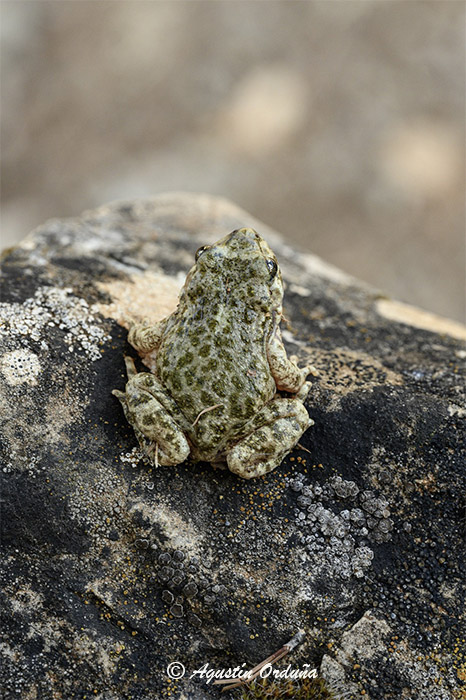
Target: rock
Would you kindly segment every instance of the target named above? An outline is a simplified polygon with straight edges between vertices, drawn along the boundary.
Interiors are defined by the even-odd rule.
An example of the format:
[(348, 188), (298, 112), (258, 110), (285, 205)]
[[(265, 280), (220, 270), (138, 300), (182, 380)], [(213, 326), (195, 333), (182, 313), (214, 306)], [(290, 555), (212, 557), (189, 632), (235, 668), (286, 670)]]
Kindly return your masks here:
[[(72, 220), (52, 220), (4, 255), (0, 339), (3, 476), (2, 653), (1, 685), (5, 698), (218, 698), (218, 689), (192, 673), (207, 663), (214, 669), (256, 665), (304, 627), (307, 640), (288, 657), (294, 668), (310, 663), (349, 697), (433, 699), (460, 698), (466, 676), (461, 641), (464, 622), (461, 540), (464, 524), (464, 327), (405, 308), (316, 258), (293, 250), (275, 233), (229, 202), (204, 195), (170, 194), (148, 200), (111, 204)], [(289, 351), (319, 370), (306, 404), (315, 423), (277, 471), (249, 483), (204, 463), (154, 470), (141, 460), (135, 437), (110, 390), (123, 386), (127, 328), (132, 319), (161, 318), (175, 308), (177, 294), (197, 248), (240, 226), (254, 226), (273, 245), (286, 280), (284, 337)], [(185, 666), (186, 676), (170, 680), (166, 667), (177, 660)]]

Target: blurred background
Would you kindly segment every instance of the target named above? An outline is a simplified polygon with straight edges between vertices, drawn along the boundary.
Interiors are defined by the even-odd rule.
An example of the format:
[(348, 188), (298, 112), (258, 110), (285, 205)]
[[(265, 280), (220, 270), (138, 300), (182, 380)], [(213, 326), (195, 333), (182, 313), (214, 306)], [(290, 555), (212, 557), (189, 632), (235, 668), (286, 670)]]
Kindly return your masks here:
[(245, 0), (57, 1), (1, 0), (2, 139), (2, 248), (13, 244), (49, 217), (79, 215), (82, 210), (113, 200), (145, 196), (170, 190), (204, 191), (228, 197), (285, 235), (288, 240), (403, 300), (454, 318), (464, 320), (465, 244), (465, 3), (461, 0), (286, 0), (262, 2)]

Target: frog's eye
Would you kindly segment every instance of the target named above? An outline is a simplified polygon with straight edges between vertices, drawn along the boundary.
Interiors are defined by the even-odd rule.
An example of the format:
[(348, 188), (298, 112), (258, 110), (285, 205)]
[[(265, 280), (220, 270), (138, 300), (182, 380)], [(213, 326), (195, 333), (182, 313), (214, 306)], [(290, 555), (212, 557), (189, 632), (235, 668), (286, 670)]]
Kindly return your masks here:
[(270, 275), (270, 279), (272, 280), (276, 275), (278, 270), (278, 266), (276, 262), (274, 260), (270, 259), (266, 261), (266, 262)]
[(202, 254), (204, 252), (211, 247), (210, 245), (206, 245), (197, 249), (196, 253), (195, 254), (195, 261), (197, 262), (199, 258)]

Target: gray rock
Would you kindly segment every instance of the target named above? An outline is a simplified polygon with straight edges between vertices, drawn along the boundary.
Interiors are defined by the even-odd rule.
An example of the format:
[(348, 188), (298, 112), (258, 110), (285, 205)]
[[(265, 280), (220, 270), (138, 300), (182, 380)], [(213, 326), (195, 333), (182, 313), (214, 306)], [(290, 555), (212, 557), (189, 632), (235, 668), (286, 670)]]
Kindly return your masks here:
[[(310, 662), (346, 696), (364, 691), (371, 700), (409, 696), (429, 700), (459, 697), (463, 683), (457, 646), (464, 620), (461, 545), (464, 486), (464, 328), (400, 305), (315, 258), (290, 249), (277, 234), (230, 203), (205, 195), (172, 194), (141, 201), (111, 204), (72, 220), (50, 220), (4, 257), (0, 344), (3, 527), (1, 685), (5, 698), (162, 697), (215, 698), (219, 690), (190, 675), (206, 663), (215, 668), (255, 664), (279, 648), (301, 627), (307, 637), (289, 658), (294, 667)], [(257, 228), (276, 250), (286, 282), (284, 337), (288, 350), (319, 369), (306, 405), (315, 424), (277, 471), (248, 483), (209, 465), (187, 463), (155, 472), (141, 459), (135, 438), (110, 390), (125, 385), (123, 355), (131, 351), (125, 340), (131, 319), (163, 317), (174, 308), (178, 291), (197, 248), (244, 224)], [(186, 666), (186, 676), (170, 682), (166, 667), (176, 659)]]

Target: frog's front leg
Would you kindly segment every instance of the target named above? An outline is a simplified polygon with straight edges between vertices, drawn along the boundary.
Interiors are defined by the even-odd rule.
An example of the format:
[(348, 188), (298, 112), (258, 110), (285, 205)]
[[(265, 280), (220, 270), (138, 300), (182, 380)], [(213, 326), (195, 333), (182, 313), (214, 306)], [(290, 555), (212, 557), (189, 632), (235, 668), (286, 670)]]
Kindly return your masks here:
[(138, 373), (131, 357), (125, 357), (128, 379), (124, 393), (115, 389), (112, 393), (119, 398), (128, 421), (133, 427), (139, 442), (143, 450), (152, 457), (154, 463), (169, 466), (177, 465), (185, 460), (191, 451), (185, 435), (185, 430), (188, 426), (186, 420), (179, 410), (176, 403), (166, 392), (155, 376), (147, 372)]
[(146, 321), (142, 323), (137, 323), (132, 326), (128, 334), (128, 342), (138, 351), (146, 353), (158, 348), (167, 323), (168, 317), (158, 322), (151, 324)]
[(295, 446), (306, 429), (313, 423), (300, 399), (276, 398), (263, 407), (245, 426), (242, 432), (244, 436), (232, 448), (227, 454), (227, 463), (230, 470), (242, 478), (248, 479), (266, 474), (276, 468), (282, 461), (288, 452)]
[(310, 383), (306, 382), (306, 378), (310, 373), (315, 372), (314, 367), (310, 367), (299, 368), (293, 361), (288, 358), (285, 348), (283, 344), (279, 327), (277, 326), (272, 333), (271, 337), (267, 345), (267, 353), (270, 369), (278, 390), (297, 394), (297, 396), (303, 402), (310, 388)]

